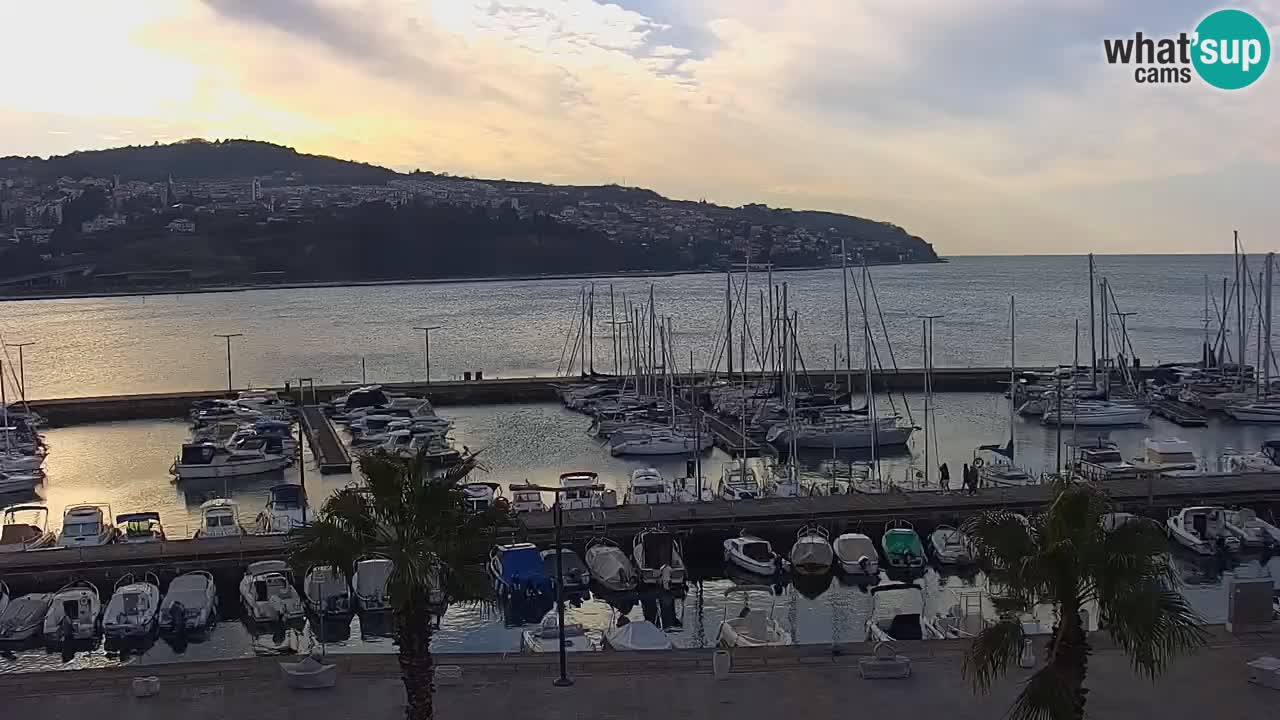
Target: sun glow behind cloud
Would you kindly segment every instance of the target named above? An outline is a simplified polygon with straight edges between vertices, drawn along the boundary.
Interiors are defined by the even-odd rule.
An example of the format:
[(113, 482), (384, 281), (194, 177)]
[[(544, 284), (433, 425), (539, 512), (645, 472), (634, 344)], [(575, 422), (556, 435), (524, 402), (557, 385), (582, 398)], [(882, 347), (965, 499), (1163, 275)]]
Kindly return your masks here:
[[(1280, 215), (1257, 185), (1280, 187), (1278, 68), (1247, 93), (1219, 93), (1200, 86), (1139, 87), (1125, 71), (1103, 64), (1100, 38), (1188, 29), (1212, 7), (1188, 0), (1113, 5), (1094, 0), (957, 0), (941, 3), (888, 0), (620, 0), (620, 4), (576, 0), (207, 0), (17, 3), (4, 8), (8, 55), (30, 60), (31, 69), (13, 73), (0, 100), (0, 154), (39, 154), (194, 136), (260, 138), (404, 169), (419, 167), (484, 176), (582, 183), (627, 182), (681, 197), (833, 209), (896, 222), (934, 242), (942, 253), (1221, 251), (1234, 226), (1259, 250), (1277, 246), (1272, 233)], [(1275, 0), (1246, 6), (1274, 28), (1280, 17)]]

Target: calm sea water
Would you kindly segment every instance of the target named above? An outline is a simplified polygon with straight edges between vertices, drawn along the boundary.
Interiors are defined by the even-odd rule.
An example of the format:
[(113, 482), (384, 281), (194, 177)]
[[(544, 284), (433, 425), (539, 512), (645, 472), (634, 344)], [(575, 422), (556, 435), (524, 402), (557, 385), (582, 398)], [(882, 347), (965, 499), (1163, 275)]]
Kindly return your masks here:
[[(48, 462), (49, 479), (39, 494), (57, 515), (64, 506), (83, 501), (110, 502), (114, 511), (158, 510), (171, 536), (186, 536), (196, 527), (198, 504), (210, 495), (227, 493), (238, 500), (247, 521), (263, 506), (266, 489), (277, 482), (297, 480), (297, 468), (281, 474), (207, 485), (174, 485), (166, 471), (188, 428), (182, 421), (139, 421), (54, 429), (46, 434), (53, 449)], [(620, 490), (639, 461), (615, 458), (586, 434), (589, 419), (552, 403), (521, 406), (449, 407), (444, 412), (455, 421), (457, 442), (482, 449), (493, 480), (506, 484), (523, 481), (554, 482), (559, 473), (575, 468), (600, 471), (602, 481)], [(307, 650), (320, 636), (320, 628), (280, 631), (254, 628), (234, 620), (222, 623), (207, 641), (176, 650), (162, 641), (140, 656), (124, 657), (98, 649), (67, 659), (38, 650), (0, 659), (0, 673), (98, 666), (122, 662), (149, 663), (215, 659)], [(805, 594), (787, 586), (773, 600), (758, 598), (756, 606), (770, 606), (799, 643), (860, 641), (871, 600), (866, 588), (844, 586), (837, 579), (827, 588), (807, 589)], [(974, 445), (1001, 440), (1007, 431), (1008, 401), (996, 394), (945, 394), (937, 396), (937, 447), (934, 456), (956, 467), (970, 458)], [(713, 645), (721, 618), (739, 607), (723, 593), (739, 579), (723, 577), (723, 567), (698, 568), (706, 579), (675, 607), (674, 641), (685, 646)], [(501, 613), (475, 606), (451, 608), (433, 645), (440, 652), (517, 652), (521, 628), (509, 627)], [(1280, 577), (1280, 561), (1256, 556), (1225, 565), (1178, 554), (1173, 555), (1187, 583), (1184, 592), (1211, 623), (1225, 620), (1224, 579), (1230, 574)], [(1204, 458), (1214, 458), (1224, 447), (1256, 447), (1264, 439), (1280, 436), (1280, 430), (1215, 423), (1200, 429), (1181, 429), (1154, 418), (1150, 427), (1116, 430), (1109, 434), (1129, 456), (1139, 455), (1144, 437), (1178, 435), (1198, 445)], [(964, 594), (985, 588), (983, 577), (930, 573), (920, 579), (931, 611), (945, 611)], [(1035, 469), (1054, 465), (1055, 432), (1035, 422), (1019, 420), (1014, 427), (1022, 463)], [(325, 627), (324, 637), (331, 652), (394, 652), (394, 644), (357, 620), (348, 627)], [(634, 604), (615, 607), (596, 597), (569, 609), (570, 618), (598, 634), (623, 612), (636, 620), (655, 610)], [(900, 481), (922, 465), (923, 437), (918, 435), (908, 452), (883, 459), (886, 474)], [(349, 475), (323, 476), (309, 470), (306, 484), (314, 503), (353, 479)], [(727, 457), (715, 450), (704, 457), (704, 473), (714, 480)], [(668, 476), (684, 470), (679, 458), (653, 462)], [(225, 583), (223, 607), (236, 605), (234, 583)], [(816, 474), (824, 458), (821, 454), (803, 458), (810, 473)], [(26, 499), (0, 496), (0, 505)], [(918, 412), (920, 398), (909, 396), (908, 400)]]
[[(579, 293), (586, 281), (548, 280), (310, 289), (257, 290), (229, 293), (0, 303), (0, 332), (5, 342), (37, 342), (25, 352), (28, 398), (215, 389), (226, 384), (225, 345), (214, 333), (244, 333), (233, 341), (234, 385), (277, 384), (302, 376), (327, 384), (362, 379), (378, 381), (414, 380), (424, 374), (422, 325), (443, 325), (432, 336), (432, 375), (440, 379), (479, 369), (490, 377), (556, 374), (567, 334), (579, 314)], [(874, 268), (871, 274), (896, 355), (903, 365), (920, 366), (920, 314), (944, 314), (934, 325), (936, 366), (1008, 366), (1008, 296), (1017, 297), (1017, 361), (1025, 365), (1049, 365), (1072, 360), (1075, 319), (1081, 322), (1081, 358), (1088, 359), (1089, 292), (1085, 257), (963, 257), (944, 264)], [(1127, 320), (1130, 340), (1145, 363), (1198, 358), (1204, 311), (1204, 277), (1209, 275), (1211, 291), (1221, 292), (1221, 278), (1231, 273), (1231, 256), (1099, 256), (1098, 275), (1108, 277), (1121, 311), (1136, 313)], [(596, 281), (596, 366), (611, 370), (609, 287), (617, 305), (645, 300), (652, 284), (659, 315), (671, 317), (676, 357), (707, 366), (724, 316), (725, 279), (723, 275), (698, 274)], [(776, 272), (772, 280), (789, 285), (790, 309), (799, 313), (801, 351), (808, 367), (830, 367), (833, 347), (845, 347), (840, 270)], [(765, 287), (764, 275), (753, 275), (747, 292), (753, 337), (759, 338), (759, 289)], [(854, 367), (861, 366), (861, 350), (854, 342)], [(854, 288), (850, 288), (851, 308), (858, 314)]]

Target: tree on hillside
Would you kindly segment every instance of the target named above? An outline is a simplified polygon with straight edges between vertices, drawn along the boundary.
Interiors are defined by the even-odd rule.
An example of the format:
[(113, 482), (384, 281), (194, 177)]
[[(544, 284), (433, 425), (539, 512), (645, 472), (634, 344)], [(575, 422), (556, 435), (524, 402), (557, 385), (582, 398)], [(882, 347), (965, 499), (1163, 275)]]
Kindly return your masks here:
[(395, 567), (388, 582), (402, 677), (407, 696), (406, 719), (429, 720), (434, 716), (433, 661), (430, 646), (435, 625), (448, 603), (483, 602), (489, 597), (489, 581), (477, 561), (490, 546), (499, 514), (467, 514), (457, 482), (478, 466), (475, 455), (441, 475), (433, 474), (423, 454), (409, 460), (382, 452), (362, 456), (359, 466), (365, 482), (341, 489), (325, 502), (316, 521), (290, 538), (290, 562), (300, 570), (325, 564), (349, 575), (360, 558), (378, 551), (390, 559)]
[(1100, 625), (1130, 658), (1136, 671), (1154, 680), (1176, 656), (1205, 643), (1202, 621), (1178, 591), (1179, 579), (1168, 559), (1166, 538), (1160, 528), (1149, 520), (1136, 520), (1105, 530), (1103, 519), (1111, 507), (1102, 491), (1089, 484), (1060, 482), (1048, 511), (1027, 520), (1002, 510), (980, 514), (964, 527), (993, 588), (1001, 588), (993, 603), (1002, 617), (977, 635), (964, 661), (964, 672), (978, 690), (984, 692), (1018, 660), (1026, 638), (1020, 618), (1038, 604), (1052, 605), (1057, 619), (1039, 667), (1026, 682), (1009, 713), (1012, 720), (1079, 720), (1085, 717), (1087, 664), (1091, 649), (1082, 611), (1094, 607)]

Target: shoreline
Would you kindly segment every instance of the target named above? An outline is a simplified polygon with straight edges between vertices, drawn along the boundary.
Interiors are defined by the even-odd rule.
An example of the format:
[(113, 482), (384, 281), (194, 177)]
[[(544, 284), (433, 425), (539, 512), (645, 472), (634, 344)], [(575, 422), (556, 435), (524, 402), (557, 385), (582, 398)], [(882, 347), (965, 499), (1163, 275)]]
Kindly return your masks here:
[[(617, 278), (621, 279), (671, 277), (681, 275), (717, 274), (725, 271), (717, 269), (695, 269), (689, 270), (639, 271), (616, 271), (593, 273), (560, 273), (527, 275), (389, 279), (385, 280), (350, 280), (194, 286), (190, 288), (142, 290), (63, 292), (0, 295), (0, 302), (130, 297), (147, 296), (207, 294), (240, 292), (259, 290), (332, 288), (473, 283), (514, 282), (548, 280), (591, 280)], [(774, 268), (779, 272), (812, 271), (838, 269), (840, 265), (820, 265)], [(929, 261), (869, 264), (868, 267), (946, 264), (949, 259), (939, 258)]]

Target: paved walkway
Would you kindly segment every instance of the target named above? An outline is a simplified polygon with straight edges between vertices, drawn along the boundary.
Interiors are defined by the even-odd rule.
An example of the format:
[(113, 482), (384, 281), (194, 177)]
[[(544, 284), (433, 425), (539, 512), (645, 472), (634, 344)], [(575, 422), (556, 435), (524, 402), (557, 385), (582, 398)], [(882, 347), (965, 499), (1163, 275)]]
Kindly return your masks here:
[[(914, 662), (914, 675), (906, 680), (862, 681), (856, 672), (857, 653), (834, 657), (822, 646), (739, 654), (732, 677), (718, 682), (710, 673), (709, 651), (680, 651), (645, 657), (600, 654), (571, 661), (576, 684), (566, 689), (552, 687), (554, 658), (476, 656), (447, 659), (463, 667), (463, 683), (438, 690), (438, 717), (450, 720), (538, 718), (544, 720), (595, 720), (657, 718), (676, 720), (776, 720), (780, 718), (897, 717), (990, 720), (1004, 716), (1023, 670), (989, 696), (975, 696), (959, 674), (961, 642), (944, 642), (903, 648)], [(293, 692), (281, 686), (273, 659), (0, 677), (4, 716), (37, 720), (127, 719), (132, 720), (368, 719), (401, 717), (404, 699), (393, 656), (349, 656), (336, 659), (344, 670), (337, 689)], [(1212, 646), (1180, 661), (1155, 685), (1132, 674), (1126, 658), (1114, 649), (1100, 648), (1090, 662), (1089, 717), (1104, 720), (1243, 718), (1280, 718), (1280, 692), (1246, 683), (1244, 662), (1263, 654), (1280, 655), (1280, 635), (1233, 638), (1219, 633)], [(161, 696), (139, 700), (128, 695), (128, 679), (142, 671), (161, 675)]]

